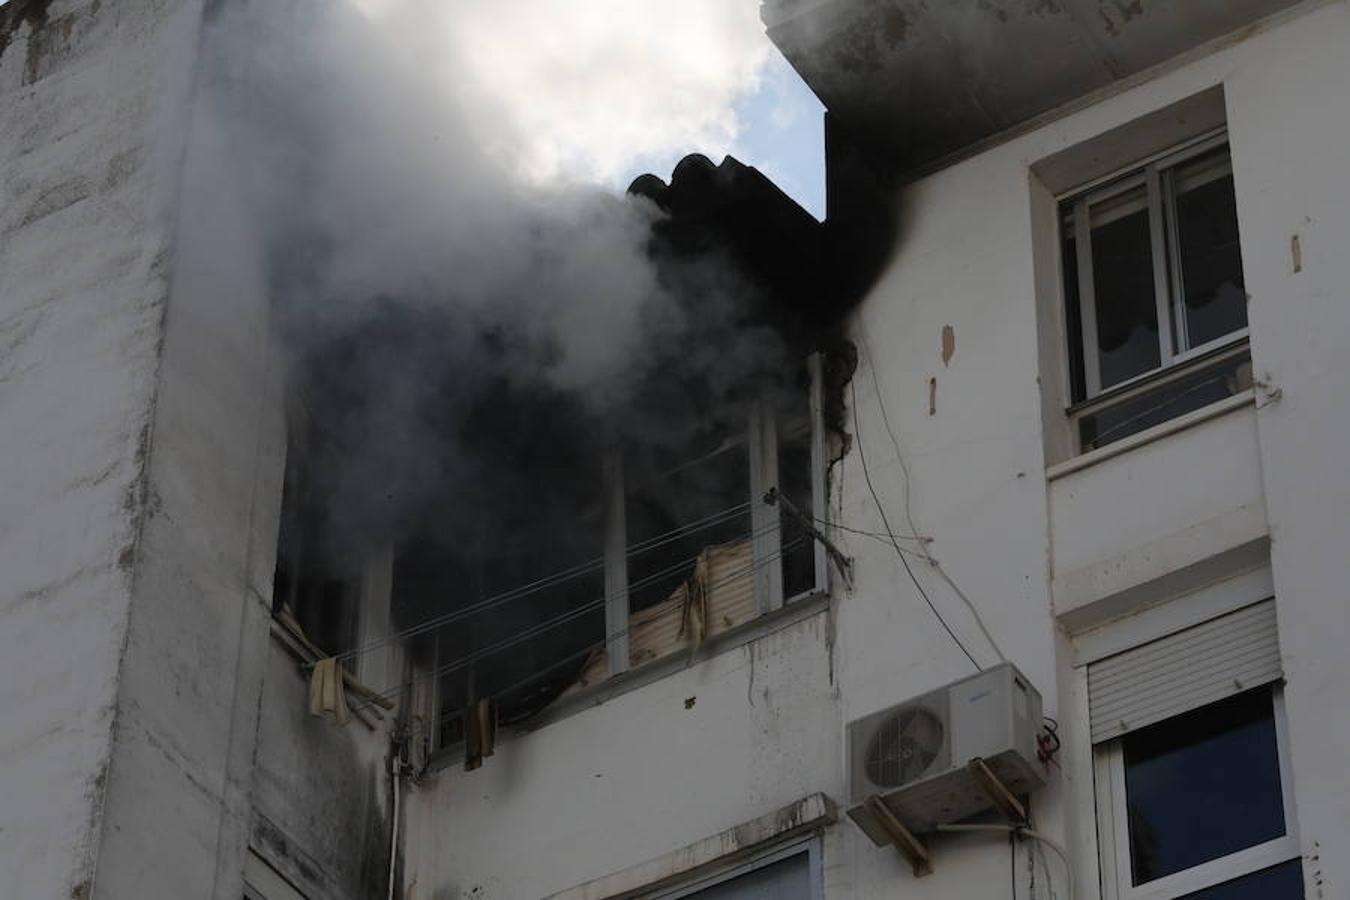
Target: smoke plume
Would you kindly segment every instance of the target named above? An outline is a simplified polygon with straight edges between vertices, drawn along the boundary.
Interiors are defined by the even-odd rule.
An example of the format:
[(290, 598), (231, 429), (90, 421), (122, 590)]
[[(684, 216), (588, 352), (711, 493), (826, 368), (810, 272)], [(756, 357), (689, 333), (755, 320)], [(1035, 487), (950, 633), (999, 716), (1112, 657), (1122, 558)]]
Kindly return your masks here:
[[(743, 423), (745, 392), (769, 389), (786, 369), (783, 341), (748, 316), (755, 289), (711, 247), (694, 254), (662, 252), (663, 215), (650, 201), (583, 184), (566, 171), (582, 153), (577, 142), (524, 140), (530, 130), (565, 128), (566, 122), (521, 116), (522, 105), (501, 103), (503, 86), (482, 83), (495, 69), (482, 59), (490, 5), (365, 1), (366, 8), (312, 0), (217, 0), (209, 16), (201, 102), (222, 163), (206, 176), (221, 181), (183, 214), (200, 223), (220, 215), (210, 204), (226, 195), (245, 219), (259, 278), (275, 301), (295, 402), (292, 430), (303, 434), (309, 492), (322, 500), (327, 558), (342, 560), (431, 531), (439, 546), (464, 547), (490, 533), (521, 543), (545, 540), (583, 558), (596, 550), (572, 519), (597, 492), (602, 451), (617, 442), (653, 449), (651, 457)], [(522, 4), (510, 2), (501, 13), (523, 24)], [(625, 128), (625, 109), (612, 110), (616, 134)], [(527, 79), (507, 90), (540, 89)], [(613, 159), (602, 158), (598, 170), (613, 171)]]

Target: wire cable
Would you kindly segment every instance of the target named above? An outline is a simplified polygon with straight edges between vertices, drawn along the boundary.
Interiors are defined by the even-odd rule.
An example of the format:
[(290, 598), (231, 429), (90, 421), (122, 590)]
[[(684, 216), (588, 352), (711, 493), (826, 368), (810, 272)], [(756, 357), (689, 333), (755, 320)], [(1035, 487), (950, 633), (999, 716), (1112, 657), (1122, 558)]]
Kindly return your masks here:
[[(864, 332), (860, 334), (883, 423), (892, 445), (904, 478), (904, 508), (907, 522), (912, 533), (919, 534), (913, 516), (911, 498), (911, 476), (895, 431), (890, 422), (874, 360)], [(933, 556), (928, 545), (930, 541), (920, 545), (922, 555), (934, 570), (966, 606), (981, 632), (1001, 662), (1008, 662), (1007, 658), (984, 621), (977, 607)], [(854, 415), (857, 420), (856, 402)]]
[(1048, 836), (1032, 829), (1014, 825), (994, 824), (954, 824), (937, 826), (938, 832), (1011, 832), (1034, 840), (1047, 847), (1057, 855), (1064, 867), (1067, 880), (1067, 888), (1066, 893), (1068, 900), (1074, 900), (1075, 885), (1073, 868), (1069, 860), (1068, 854), (1060, 844)]
[[(533, 594), (602, 569), (605, 560), (601, 557), (568, 568), (454, 611), (428, 619), (337, 654), (338, 660), (350, 660), (402, 640)], [(752, 504), (745, 502), (675, 528), (631, 546), (626, 553), (630, 559), (673, 542), (689, 535), (733, 520), (747, 512)]]
[(856, 444), (865, 481), (886, 532), (901, 564), (918, 592), (951, 639), (978, 671), (984, 671), (982, 667), (949, 625), (915, 575), (904, 552), (895, 536), (872, 480), (863, 447), (864, 441), (861, 433), (856, 392), (856, 381), (850, 381), (850, 391), (854, 414), (854, 428), (857, 439)]
[[(632, 628), (639, 627), (660, 617), (660, 613), (654, 613), (639, 621), (633, 620), (626, 626), (609, 635), (604, 639), (595, 642), (544, 669), (533, 672), (528, 676), (493, 692), (497, 697), (505, 696), (537, 680), (544, 674), (607, 646), (609, 641), (627, 635)], [(756, 571), (779, 560), (785, 555), (806, 542), (803, 538), (791, 543), (779, 553), (770, 556), (756, 564), (740, 570), (710, 586), (714, 591), (721, 585), (728, 584), (742, 577), (752, 576)], [(461, 709), (441, 716), (432, 723), (434, 727), (439, 727), (463, 715), (465, 710)]]
[[(640, 612), (619, 629), (542, 669), (531, 672), (528, 676), (493, 692), (496, 696), (504, 696), (539, 679), (543, 675), (605, 647), (612, 641), (630, 633), (632, 629), (654, 620), (660, 616), (660, 612), (652, 612), (645, 619)], [(519, 635), (498, 644), (490, 653), (474, 653), (427, 673), (422, 673), (394, 688), (382, 692), (380, 696), (390, 699), (410, 685), (436, 678), (470, 664), (485, 655), (491, 655), (533, 635)], [(762, 560), (754, 561), (737, 569), (708, 586), (712, 591), (743, 578), (751, 577), (761, 569), (780, 560), (806, 542), (806, 538), (798, 538)], [(433, 727), (437, 727), (463, 714), (462, 709), (440, 717), (429, 724)], [(354, 704), (354, 709), (363, 704)]]
[[(595, 600), (587, 602), (551, 619), (545, 620), (517, 633), (420, 675), (408, 682), (389, 687), (376, 693), (381, 697), (392, 700), (409, 684), (434, 679), (466, 667), (481, 659), (495, 654), (514, 645), (538, 636), (559, 626), (573, 622), (591, 612), (603, 609), (612, 597), (602, 596)], [(657, 583), (669, 576), (692, 567), (698, 560), (698, 555), (682, 560), (646, 576), (629, 585), (629, 592)], [(781, 558), (805, 540), (801, 537), (765, 559), (735, 572), (712, 586), (716, 587), (754, 572), (758, 567)], [(752, 540), (757, 536), (778, 530), (780, 524), (776, 524), (746, 536), (743, 540)], [(626, 628), (619, 634), (626, 633)]]

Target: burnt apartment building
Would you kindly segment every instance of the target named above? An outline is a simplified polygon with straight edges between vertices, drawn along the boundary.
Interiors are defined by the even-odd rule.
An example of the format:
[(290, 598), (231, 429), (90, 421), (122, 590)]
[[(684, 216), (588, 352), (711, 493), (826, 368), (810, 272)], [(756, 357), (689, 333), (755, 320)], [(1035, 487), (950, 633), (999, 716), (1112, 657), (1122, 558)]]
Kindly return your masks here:
[[(765, 0), (768, 36), (826, 106), (828, 216), (818, 224), (753, 168), (696, 157), (629, 190), (658, 215), (649, 250), (661, 277), (693, 297), (710, 265), (749, 298), (734, 310), (687, 309), (702, 330), (643, 370), (618, 416), (508, 377), (483, 379), (469, 408), (432, 428), (471, 434), (484, 464), (469, 483), (414, 477), (417, 515), (396, 531), (342, 506), (340, 410), (378, 402), (342, 380), (356, 348), (400, 354), (440, 323), (404, 311), (300, 361), (288, 355), (276, 288), (244, 263), (246, 218), (184, 216), (186, 200), (211, 188), (221, 152), (200, 114), (204, 34), (224, 3), (189, 0), (12, 0), (0, 6), (0, 841), (0, 896), (22, 900), (157, 898), (292, 900), (683, 897), (1328, 900), (1350, 894), (1350, 477), (1350, 209), (1350, 4), (1343, 0)], [(427, 397), (445, 397), (466, 374), (449, 350)], [(502, 335), (487, 333), (474, 352), (506, 353)]]

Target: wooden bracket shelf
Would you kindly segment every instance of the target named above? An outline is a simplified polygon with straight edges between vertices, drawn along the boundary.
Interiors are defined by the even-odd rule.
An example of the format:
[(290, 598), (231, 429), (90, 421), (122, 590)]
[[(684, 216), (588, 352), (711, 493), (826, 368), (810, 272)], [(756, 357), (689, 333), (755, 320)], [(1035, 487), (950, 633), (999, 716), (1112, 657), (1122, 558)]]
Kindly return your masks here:
[[(911, 832), (878, 795), (872, 795), (864, 801), (865, 808), (870, 812), (902, 857), (909, 863), (916, 878), (931, 874), (933, 870), (931, 855), (923, 841)], [(967, 769), (998, 811), (1003, 814), (1014, 828), (1026, 828), (1028, 817), (1026, 806), (1015, 796), (982, 759), (977, 757), (968, 762)]]
[(981, 788), (1000, 812), (1008, 819), (1011, 825), (1025, 827), (1028, 821), (1028, 814), (1024, 805), (1002, 782), (980, 757), (971, 760), (967, 767)]
[(915, 877), (922, 877), (932, 873), (931, 859), (926, 847), (916, 836), (911, 833), (878, 796), (874, 795), (866, 798), (865, 805), (886, 833), (897, 850), (910, 864)]

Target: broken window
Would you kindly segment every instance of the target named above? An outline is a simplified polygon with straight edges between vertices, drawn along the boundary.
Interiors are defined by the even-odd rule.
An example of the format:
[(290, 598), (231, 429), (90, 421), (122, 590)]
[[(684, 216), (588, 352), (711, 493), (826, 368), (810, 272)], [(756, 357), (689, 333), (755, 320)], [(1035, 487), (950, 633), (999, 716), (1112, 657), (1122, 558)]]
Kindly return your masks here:
[[(440, 421), (439, 408), (459, 401), (452, 378), (423, 390), (425, 465), (412, 471), (392, 469), (381, 449), (387, 439), (368, 430), (324, 438), (295, 402), (275, 584), (276, 614), (314, 647), (309, 656), (336, 655), (357, 673), (366, 655), (397, 643), (405, 650), (366, 687), (385, 701), (403, 696), (401, 717), (423, 751), (463, 746), (470, 765), (491, 751), (493, 729), (529, 719), (560, 697), (634, 668), (693, 651), (767, 613), (826, 589), (825, 556), (814, 526), (825, 495), (819, 360), (813, 358), (794, 378), (751, 381), (710, 397), (658, 377), (651, 396), (637, 393), (635, 420), (607, 424), (589, 411), (581, 398), (504, 378), (477, 386), (470, 399)], [(324, 422), (341, 420), (336, 410), (357, 403), (316, 376), (309, 383), (311, 402), (326, 403)], [(364, 590), (364, 565), (378, 549), (384, 587)], [(370, 614), (361, 625), (362, 603), (387, 603)], [(378, 633), (361, 634), (370, 623), (381, 623)]]
[[(469, 741), (479, 705), (490, 699), (494, 719), (505, 726), (533, 715), (561, 695), (599, 684), (614, 674), (693, 650), (773, 609), (825, 589), (825, 554), (816, 548), (812, 521), (824, 495), (823, 445), (818, 368), (814, 361), (780, 398), (749, 403), (739, 429), (705, 423), (677, 442), (622, 442), (585, 463), (568, 465), (565, 496), (534, 499), (549, 512), (552, 541), (540, 542), (537, 524), (517, 528), (511, 519), (493, 522), (493, 510), (476, 510), (483, 535), (473, 547), (437, 539), (434, 519), (403, 547), (394, 566), (394, 619), (418, 632), (408, 642), (432, 750)], [(765, 495), (772, 489), (792, 504), (766, 502)]]
[(325, 532), (327, 512), (316, 496), (304, 461), (308, 443), (301, 425), (303, 417), (293, 413), (293, 425), (288, 432), (288, 447), (272, 599), (272, 614), (302, 643), (310, 646), (314, 655), (335, 655), (351, 650), (356, 644), (359, 622), (360, 572), (335, 558), (320, 537)]
[(1230, 155), (1226, 135), (1218, 133), (1064, 202), (1061, 207), (1063, 275), (1070, 346), (1069, 372), (1074, 404), (1069, 410), (1082, 452), (1098, 448), (1252, 387), (1247, 331), (1246, 300)]

